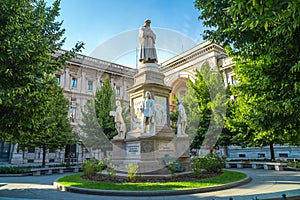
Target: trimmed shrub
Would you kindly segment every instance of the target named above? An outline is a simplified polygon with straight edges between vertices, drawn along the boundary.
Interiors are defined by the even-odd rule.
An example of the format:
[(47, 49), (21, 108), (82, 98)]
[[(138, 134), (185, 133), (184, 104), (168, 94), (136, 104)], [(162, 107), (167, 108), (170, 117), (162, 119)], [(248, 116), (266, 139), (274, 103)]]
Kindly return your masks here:
[(11, 166), (2, 166), (4, 167), (0, 167), (0, 174), (20, 174), (28, 172), (30, 172), (30, 168), (29, 167), (25, 167)]
[(96, 175), (97, 172), (99, 167), (98, 166), (98, 160), (97, 160), (93, 158), (88, 160), (87, 160), (81, 164), (83, 172), (84, 175), (88, 176), (92, 176)]
[(208, 172), (210, 173), (214, 173), (222, 171), (222, 170), (225, 166), (225, 160), (221, 157), (217, 155), (212, 154), (208, 154), (208, 155), (201, 156), (197, 156), (192, 159), (192, 168), (194, 172), (197, 176), (200, 176), (201, 174), (201, 170), (203, 169)]

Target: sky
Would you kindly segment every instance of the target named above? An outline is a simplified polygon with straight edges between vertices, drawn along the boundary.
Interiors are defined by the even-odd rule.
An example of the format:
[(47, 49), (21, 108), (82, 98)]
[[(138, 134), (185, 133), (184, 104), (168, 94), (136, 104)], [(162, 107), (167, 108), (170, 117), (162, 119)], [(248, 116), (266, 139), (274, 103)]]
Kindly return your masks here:
[[(197, 44), (203, 42), (202, 38), (203, 28), (202, 23), (197, 19), (200, 13), (194, 6), (194, 0), (149, 0), (145, 1), (139, 0), (61, 0), (60, 8), (61, 8), (58, 20), (63, 20), (62, 28), (66, 29), (65, 38), (67, 39), (62, 49), (69, 50), (75, 45), (77, 41), (83, 41), (85, 44), (85, 48), (81, 53), (85, 55), (135, 68), (137, 64), (138, 40), (138, 30), (144, 23), (146, 19), (151, 19), (151, 27), (157, 37), (156, 46), (159, 63), (163, 62), (171, 57), (191, 48)], [(45, 0), (50, 5), (55, 0)]]

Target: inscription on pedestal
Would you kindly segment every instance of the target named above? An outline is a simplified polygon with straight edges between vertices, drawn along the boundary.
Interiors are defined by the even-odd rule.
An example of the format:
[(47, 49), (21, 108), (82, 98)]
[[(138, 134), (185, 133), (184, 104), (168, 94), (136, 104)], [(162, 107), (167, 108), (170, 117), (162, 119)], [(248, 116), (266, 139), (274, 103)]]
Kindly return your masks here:
[(163, 143), (159, 143), (159, 150), (160, 152), (169, 153), (174, 152), (174, 150), (175, 148), (173, 143), (165, 142), (161, 142)]
[(127, 143), (126, 146), (126, 152), (127, 156), (132, 157), (139, 157), (140, 155), (140, 143)]

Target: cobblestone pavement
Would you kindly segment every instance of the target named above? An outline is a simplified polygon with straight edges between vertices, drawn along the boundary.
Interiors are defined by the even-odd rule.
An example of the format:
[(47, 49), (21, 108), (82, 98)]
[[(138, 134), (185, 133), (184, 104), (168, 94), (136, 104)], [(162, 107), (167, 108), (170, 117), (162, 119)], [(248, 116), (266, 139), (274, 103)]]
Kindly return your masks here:
[(89, 200), (95, 199), (100, 200), (174, 200), (178, 199), (191, 200), (201, 199), (206, 200), (228, 200), (230, 197), (234, 200), (251, 200), (256, 198), (261, 199), (281, 198), (282, 194), (286, 194), (287, 197), (298, 196), (300, 200), (300, 171), (282, 171), (264, 170), (260, 169), (256, 170), (252, 169), (240, 169), (237, 170), (245, 173), (252, 177), (252, 181), (245, 185), (234, 188), (212, 192), (201, 193), (175, 196), (147, 196), (141, 197), (123, 196), (105, 196), (82, 194), (68, 192), (64, 192), (57, 190), (53, 187), (52, 183), (62, 176), (68, 175), (70, 173), (49, 175), (37, 176), (13, 177), (0, 177), (0, 200), (14, 200), (41, 199), (70, 200), (84, 199)]

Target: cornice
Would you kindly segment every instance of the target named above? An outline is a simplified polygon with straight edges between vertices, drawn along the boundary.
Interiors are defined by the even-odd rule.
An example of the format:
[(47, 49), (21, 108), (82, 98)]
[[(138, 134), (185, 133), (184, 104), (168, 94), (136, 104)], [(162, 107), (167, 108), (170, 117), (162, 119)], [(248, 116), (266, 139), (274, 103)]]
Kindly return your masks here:
[(211, 43), (210, 41), (206, 41), (187, 51), (182, 53), (166, 61), (161, 64), (162, 67), (159, 69), (163, 72), (167, 71), (189, 62), (195, 59), (200, 57), (200, 56), (208, 53), (209, 52), (215, 51), (221, 53), (225, 53), (226, 55), (226, 51), (220, 46), (216, 44)]
[[(137, 73), (137, 69), (135, 69), (125, 66), (110, 62), (95, 58), (80, 54), (76, 54), (74, 58), (69, 61), (67, 61), (67, 63), (85, 68), (88, 68), (103, 72), (121, 76), (129, 78), (133, 78), (133, 76)], [(56, 57), (60, 55), (61, 55), (67, 51), (64, 50), (60, 50), (53, 55)]]

